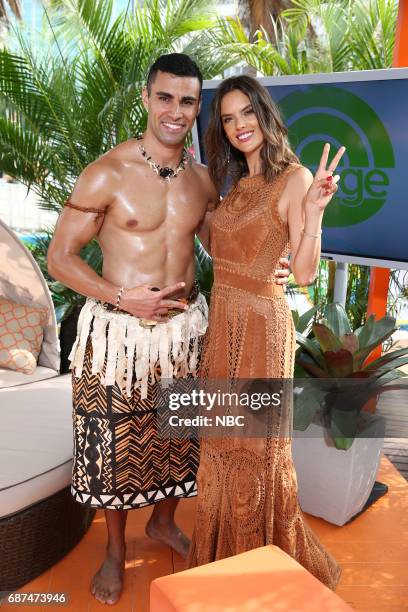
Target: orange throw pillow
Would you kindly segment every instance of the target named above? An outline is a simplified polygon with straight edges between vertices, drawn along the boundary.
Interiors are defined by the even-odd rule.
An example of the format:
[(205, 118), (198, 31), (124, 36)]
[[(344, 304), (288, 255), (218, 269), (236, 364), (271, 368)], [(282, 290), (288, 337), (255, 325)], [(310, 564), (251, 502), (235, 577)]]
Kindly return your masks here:
[(32, 374), (35, 370), (37, 365), (37, 359), (40, 352), (43, 338), (43, 329), (48, 319), (48, 309), (29, 305), (18, 304), (4, 298), (0, 298), (0, 367), (6, 368), (28, 374)]

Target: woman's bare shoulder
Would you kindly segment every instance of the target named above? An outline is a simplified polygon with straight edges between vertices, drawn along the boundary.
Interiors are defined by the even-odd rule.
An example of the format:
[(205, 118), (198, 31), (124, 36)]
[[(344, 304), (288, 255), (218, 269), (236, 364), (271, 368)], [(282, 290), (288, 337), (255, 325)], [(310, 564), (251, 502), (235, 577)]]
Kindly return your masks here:
[(291, 191), (304, 191), (305, 187), (308, 190), (314, 179), (312, 172), (305, 166), (299, 164), (294, 167), (289, 176), (288, 181), (288, 186)]

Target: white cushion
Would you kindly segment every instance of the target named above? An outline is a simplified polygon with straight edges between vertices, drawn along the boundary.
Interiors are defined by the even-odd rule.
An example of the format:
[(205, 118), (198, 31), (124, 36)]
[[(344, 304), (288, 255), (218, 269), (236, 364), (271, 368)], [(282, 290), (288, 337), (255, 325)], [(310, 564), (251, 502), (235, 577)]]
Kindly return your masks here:
[(46, 380), (0, 390), (0, 518), (17, 512), (59, 491), (70, 483), (73, 445), (72, 440), (72, 421), (71, 376), (67, 374)]
[(0, 367), (0, 389), (22, 385), (47, 379), (58, 376), (58, 372), (49, 368), (41, 366), (37, 366), (33, 374), (28, 374), (3, 368)]

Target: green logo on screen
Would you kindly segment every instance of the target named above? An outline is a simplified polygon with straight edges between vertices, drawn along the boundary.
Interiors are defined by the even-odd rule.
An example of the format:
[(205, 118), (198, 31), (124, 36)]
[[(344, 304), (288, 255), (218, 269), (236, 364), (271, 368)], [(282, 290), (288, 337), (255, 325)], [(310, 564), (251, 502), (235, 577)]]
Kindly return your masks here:
[(289, 129), (289, 136), (291, 144), (304, 165), (314, 171), (317, 167), (325, 141), (331, 143), (331, 157), (341, 145), (346, 146), (346, 152), (341, 161), (336, 173), (340, 175), (339, 190), (325, 211), (324, 222), (325, 227), (344, 227), (360, 223), (375, 215), (386, 203), (390, 181), (387, 170), (395, 167), (395, 160), (391, 140), (377, 113), (360, 97), (336, 86), (317, 85), (304, 87), (279, 101), (279, 105)]

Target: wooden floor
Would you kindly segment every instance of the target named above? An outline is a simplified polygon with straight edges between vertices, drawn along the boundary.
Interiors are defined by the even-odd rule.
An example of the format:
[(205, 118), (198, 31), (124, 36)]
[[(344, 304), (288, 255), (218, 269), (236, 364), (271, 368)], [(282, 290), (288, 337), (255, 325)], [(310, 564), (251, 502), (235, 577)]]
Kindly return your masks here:
[(408, 381), (402, 382), (407, 385), (406, 389), (383, 393), (381, 396), (377, 405), (377, 413), (385, 417), (386, 421), (386, 436), (384, 442), (384, 453), (408, 481)]
[(389, 438), (384, 440), (384, 454), (393, 464), (399, 471), (404, 478), (408, 481), (408, 438)]
[[(322, 541), (343, 567), (342, 577), (336, 592), (356, 610), (367, 612), (400, 612), (408, 610), (408, 484), (388, 460), (383, 458), (378, 478), (389, 486), (389, 493), (350, 524), (343, 527), (337, 527), (322, 520), (307, 516), (308, 521)], [(181, 558), (166, 547), (152, 541), (144, 536), (144, 526), (151, 511), (147, 508), (129, 513), (127, 532), (128, 545), (124, 592), (120, 601), (114, 608), (117, 612), (149, 612), (149, 584), (154, 578), (181, 570), (184, 564)], [(103, 512), (98, 512), (89, 531), (78, 546), (65, 558), (48, 571), (21, 590), (28, 592), (67, 592), (71, 602), (62, 609), (76, 612), (88, 612), (106, 609), (91, 596), (88, 589), (90, 578), (98, 568), (104, 553), (105, 543), (105, 524)], [(191, 534), (195, 507), (195, 499), (181, 501), (176, 519), (187, 533)], [(3, 610), (16, 608), (9, 606), (1, 606)]]

